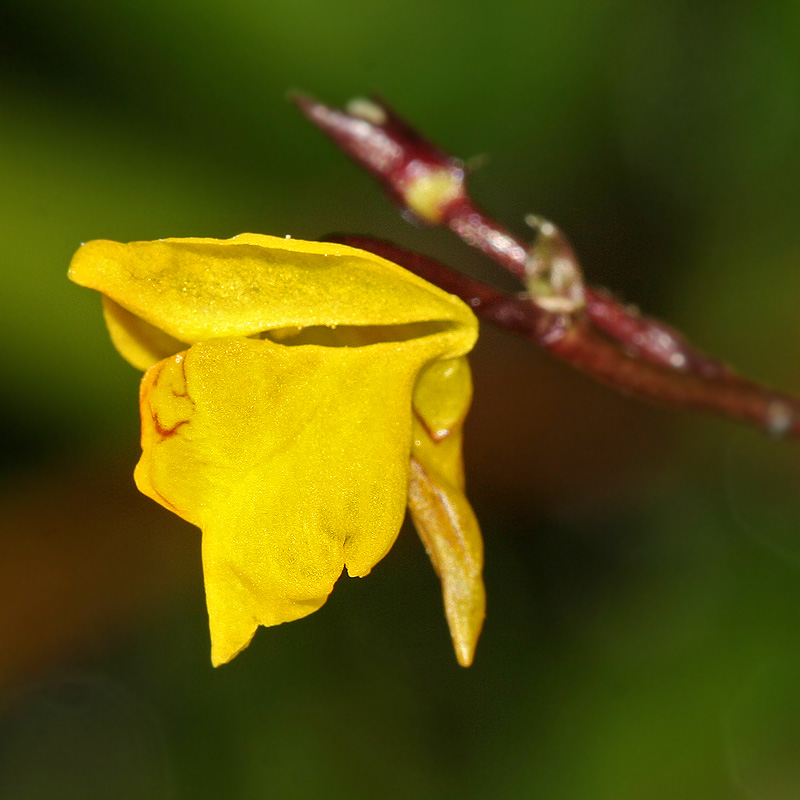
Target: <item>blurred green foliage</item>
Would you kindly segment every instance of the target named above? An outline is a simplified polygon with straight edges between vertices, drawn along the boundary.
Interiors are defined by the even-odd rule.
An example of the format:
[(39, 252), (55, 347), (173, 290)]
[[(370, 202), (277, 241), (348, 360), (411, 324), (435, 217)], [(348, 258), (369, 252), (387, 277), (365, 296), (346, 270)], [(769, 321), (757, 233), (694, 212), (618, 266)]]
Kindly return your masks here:
[[(626, 0), (397, 3), (228, 0), (55, 1), (5, 0), (0, 28), (0, 183), (3, 488), (2, 564), (17, 581), (0, 580), (4, 697), (0, 719), (0, 796), (9, 800), (60, 798), (560, 798), (566, 800), (796, 798), (800, 792), (800, 456), (795, 445), (775, 443), (730, 425), (646, 408), (586, 382), (520, 344), (488, 331), (475, 355), (476, 404), (468, 433), (467, 468), (486, 538), (489, 616), (474, 668), (458, 669), (449, 647), (435, 579), (410, 528), (370, 579), (341, 581), (326, 608), (304, 621), (260, 632), (251, 648), (225, 669), (210, 670), (195, 532), (121, 490), (110, 496), (103, 479), (127, 487), (136, 454), (136, 374), (111, 351), (95, 296), (65, 282), (67, 262), (80, 241), (261, 232), (312, 239), (336, 230), (388, 237), (508, 286), (505, 279), (442, 232), (409, 228), (383, 201), (375, 187), (302, 120), (284, 98), (295, 87), (338, 105), (355, 94), (378, 92), (433, 139), (462, 157), (490, 156), (471, 181), (476, 197), (515, 230), (528, 210), (550, 217), (571, 237), (590, 277), (682, 327), (697, 343), (758, 378), (800, 392), (796, 304), (800, 286), (800, 4), (787, 0), (766, 4)], [(89, 506), (98, 510), (97, 537), (113, 543), (120, 523), (139, 532), (143, 549), (153, 537), (183, 537), (189, 544), (162, 601), (45, 648), (42, 620), (70, 620), (81, 593), (92, 599), (93, 579), (56, 594), (41, 569), (84, 536)], [(97, 571), (118, 569), (128, 550), (98, 559)]]

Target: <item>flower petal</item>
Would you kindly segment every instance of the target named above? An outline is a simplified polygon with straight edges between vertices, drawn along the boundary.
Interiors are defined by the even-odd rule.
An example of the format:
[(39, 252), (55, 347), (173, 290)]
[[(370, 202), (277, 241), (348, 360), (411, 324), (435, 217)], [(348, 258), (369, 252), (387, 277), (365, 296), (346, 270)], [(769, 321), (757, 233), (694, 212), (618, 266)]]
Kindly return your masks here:
[(409, 508), (414, 524), (441, 581), (446, 615), (458, 661), (463, 666), (471, 665), (485, 615), (485, 591), (482, 578), (483, 546), (478, 522), (464, 493), (462, 450), (462, 425), (471, 397), (471, 379), (466, 358), (431, 363), (421, 374), (414, 392), (413, 440), (409, 492)]
[(83, 245), (73, 258), (70, 269), (71, 280), (97, 290), (140, 319), (178, 341), (189, 343), (229, 336), (248, 336), (279, 328), (322, 326), (397, 326), (438, 321), (458, 328), (462, 334), (459, 347), (448, 355), (459, 355), (471, 348), (478, 330), (470, 310), (459, 300), (392, 263), (370, 253), (341, 245), (311, 242), (253, 234), (244, 234), (227, 240), (192, 238), (123, 244), (102, 239)]
[(139, 369), (146, 370), (154, 364), (186, 348), (189, 345), (170, 336), (146, 321), (138, 317), (105, 295), (103, 301), (104, 317), (114, 346), (127, 361)]
[(466, 358), (460, 357), (439, 360), (429, 365), (420, 375), (414, 390), (413, 403), (418, 416), (424, 423), (434, 441), (442, 440), (453, 430), (460, 428), (468, 411), (472, 397), (472, 383), (470, 367)]
[(402, 342), (387, 342), (358, 348), (278, 345), (268, 340), (224, 339), (201, 343), (150, 368), (142, 382), (143, 454), (135, 475), (140, 490), (203, 529), (203, 561), (212, 640), (212, 660), (215, 665), (228, 661), (247, 645), (258, 625), (274, 625), (310, 614), (324, 603), (345, 564), (351, 575), (366, 575), (391, 547), (402, 521), (406, 500), (411, 440), (411, 394), (419, 369), (434, 357), (441, 343), (433, 336)]

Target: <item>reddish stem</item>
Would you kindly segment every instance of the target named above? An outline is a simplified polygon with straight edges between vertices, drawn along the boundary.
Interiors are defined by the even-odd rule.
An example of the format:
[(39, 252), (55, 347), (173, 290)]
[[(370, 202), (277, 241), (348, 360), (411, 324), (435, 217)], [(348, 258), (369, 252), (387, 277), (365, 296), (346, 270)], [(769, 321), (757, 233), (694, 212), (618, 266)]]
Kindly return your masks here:
[[(350, 112), (333, 109), (307, 97), (297, 95), (292, 98), (303, 113), (357, 163), (376, 178), (394, 201), (401, 205), (407, 213), (415, 213), (409, 206), (412, 189), (420, 179), (433, 174), (445, 174), (452, 183), (450, 192), (442, 196), (442, 202), (423, 221), (447, 226), (466, 243), (481, 250), (494, 261), (520, 280), (525, 280), (529, 258), (529, 248), (472, 201), (467, 191), (463, 163), (431, 144), (380, 100), (360, 101)], [(617, 301), (606, 291), (584, 287), (585, 309), (589, 322), (621, 345), (629, 355), (672, 369), (723, 378), (731, 372), (720, 362), (710, 358), (693, 348), (684, 337), (662, 322), (641, 315)]]
[(753, 424), (776, 435), (800, 436), (800, 400), (787, 394), (773, 391), (728, 371), (724, 380), (712, 371), (706, 375), (668, 370), (625, 353), (617, 344), (594, 331), (587, 320), (572, 321), (563, 315), (549, 314), (521, 297), (507, 294), (487, 284), (468, 277), (430, 258), (376, 238), (337, 234), (326, 239), (372, 252), (394, 262), (465, 301), (479, 317), (535, 342), (556, 356), (602, 382), (642, 398), (677, 407), (707, 412)]
[[(378, 253), (465, 300), (479, 316), (537, 342), (558, 357), (618, 390), (667, 404), (709, 412), (752, 423), (777, 435), (800, 436), (800, 400), (740, 377), (721, 362), (704, 355), (691, 346), (683, 336), (663, 322), (642, 315), (617, 301), (607, 290), (583, 287), (584, 306), (580, 314), (554, 314), (536, 304), (537, 299), (510, 295), (469, 278), (433, 260), (369, 237), (333, 237), (338, 241)], [(527, 278), (531, 250), (474, 204), (467, 194), (463, 163), (437, 149), (380, 101), (365, 101), (346, 112), (328, 107), (307, 97), (295, 96), (293, 100), (305, 115), (355, 161), (374, 176), (394, 200), (406, 210), (432, 224), (446, 225), (468, 244), (478, 248), (517, 278)], [(424, 203), (418, 189), (425, 183)]]

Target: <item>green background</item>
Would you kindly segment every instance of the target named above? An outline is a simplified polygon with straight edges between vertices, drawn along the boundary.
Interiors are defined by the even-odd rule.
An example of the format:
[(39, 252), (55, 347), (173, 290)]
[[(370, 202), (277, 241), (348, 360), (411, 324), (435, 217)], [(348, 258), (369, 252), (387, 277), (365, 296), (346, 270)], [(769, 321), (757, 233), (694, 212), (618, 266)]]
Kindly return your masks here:
[(597, 386), (523, 342), (486, 328), (472, 360), (477, 393), (467, 432), (467, 477), (486, 540), (488, 617), (474, 667), (463, 671), (452, 657), (435, 576), (411, 527), (367, 580), (342, 579), (324, 609), (303, 621), (259, 632), (249, 650), (220, 670), (210, 668), (197, 531), (135, 493), (131, 475), (138, 453), (137, 374), (111, 350), (95, 296), (65, 281), (69, 257), (83, 240), (230, 235), (248, 231), (315, 239), (335, 230), (384, 236), (511, 288), (509, 280), (442, 231), (416, 229), (403, 222), (374, 185), (307, 124), (286, 100), (287, 89), (301, 89), (333, 104), (377, 92), (443, 147), (480, 165), (470, 180), (476, 199), (517, 232), (531, 210), (556, 221), (573, 241), (590, 279), (680, 326), (697, 344), (763, 381), (800, 392), (797, 298), (800, 294), (800, 4), (658, 0), (379, 3), (359, 1), (58, 0), (6, 1), (0, 12), (0, 432), (0, 796), (7, 800), (50, 798), (545, 798), (549, 800), (786, 799), (800, 796), (800, 457), (795, 444), (774, 442), (729, 423), (651, 408)]

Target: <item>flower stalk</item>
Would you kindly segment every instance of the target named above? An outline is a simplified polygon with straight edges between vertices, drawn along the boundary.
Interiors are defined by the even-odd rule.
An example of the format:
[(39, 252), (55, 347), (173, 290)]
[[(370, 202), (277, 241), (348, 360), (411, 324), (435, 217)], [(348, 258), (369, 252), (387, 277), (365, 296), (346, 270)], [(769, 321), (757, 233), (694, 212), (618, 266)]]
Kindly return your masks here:
[(523, 295), (509, 294), (470, 278), (434, 260), (370, 237), (338, 236), (334, 240), (383, 255), (466, 301), (478, 316), (533, 341), (562, 360), (618, 390), (648, 400), (690, 410), (706, 412), (752, 424), (774, 436), (800, 437), (800, 398), (774, 390), (738, 375), (724, 363), (701, 352), (674, 328), (616, 300), (608, 290), (585, 284), (575, 253), (566, 238), (551, 222), (532, 215), (526, 219), (536, 232), (532, 245), (521, 241), (479, 207), (469, 196), (463, 162), (438, 149), (380, 100), (354, 100), (345, 110), (333, 109), (306, 96), (294, 95), (292, 99), (302, 113), (360, 166), (373, 175), (406, 215), (430, 225), (443, 225), (522, 282)]

